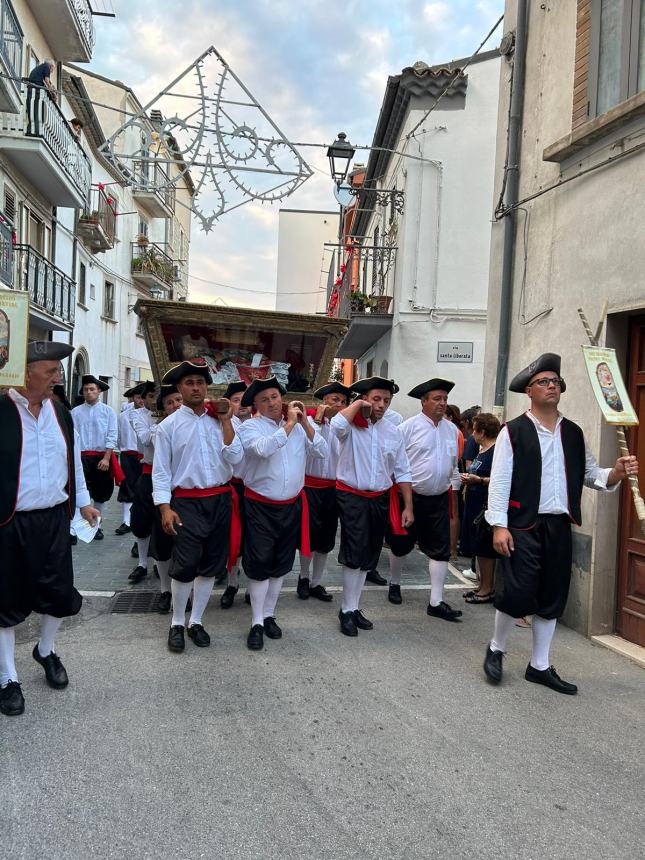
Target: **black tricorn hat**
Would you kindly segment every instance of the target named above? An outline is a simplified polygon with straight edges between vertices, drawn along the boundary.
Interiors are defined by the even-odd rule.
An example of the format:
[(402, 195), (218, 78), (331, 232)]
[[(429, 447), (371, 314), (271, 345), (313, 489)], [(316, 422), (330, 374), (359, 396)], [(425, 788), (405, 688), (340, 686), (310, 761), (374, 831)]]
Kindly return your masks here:
[(349, 387), (343, 385), (335, 380), (322, 386), (313, 392), (313, 397), (321, 401), (326, 395), (337, 393), (344, 395), (349, 403), (351, 397), (352, 391)]
[(134, 386), (124, 392), (123, 396), (126, 398), (133, 398), (135, 395), (140, 396), (142, 395), (144, 383), (141, 382)]
[(27, 363), (31, 363), (37, 361), (61, 361), (66, 358), (74, 351), (74, 347), (71, 345), (53, 341), (48, 341), (37, 340), (28, 342), (27, 353)]
[(242, 381), (230, 382), (223, 395), (223, 397), (228, 398), (236, 394), (245, 392), (247, 388), (247, 384)]
[[(541, 372), (550, 371), (555, 373), (560, 377), (561, 361), (561, 356), (554, 353), (544, 353), (513, 377), (509, 386), (509, 390), (516, 393), (525, 393), (531, 379)], [(561, 391), (563, 394), (566, 390), (566, 384), (562, 380)]]
[(140, 395), (143, 397), (150, 393), (157, 391), (157, 386), (154, 381), (147, 380), (140, 383), (141, 388)]
[(71, 404), (68, 399), (63, 384), (58, 384), (53, 386), (52, 392), (55, 397), (57, 397), (67, 410), (71, 410), (72, 408)]
[(454, 387), (455, 383), (441, 378), (433, 378), (416, 386), (408, 392), (408, 396), (419, 399), (430, 392), (436, 390), (446, 391), (448, 394)]
[(161, 385), (177, 385), (184, 377), (192, 375), (202, 375), (208, 384), (212, 384), (212, 378), (205, 359), (201, 357), (197, 357), (190, 360), (186, 360), (176, 365), (166, 372), (161, 381)]
[(364, 394), (371, 390), (378, 389), (388, 390), (394, 395), (399, 391), (399, 387), (393, 380), (378, 376), (373, 376), (356, 381), (350, 386), (351, 390), (360, 394)]
[(253, 405), (254, 399), (261, 391), (273, 388), (277, 389), (281, 395), (286, 395), (286, 390), (276, 377), (274, 376), (262, 380), (256, 379), (249, 385), (244, 394), (241, 403), (242, 407), (249, 407)]
[(83, 388), (85, 385), (94, 384), (103, 392), (109, 390), (109, 385), (101, 380), (97, 379), (94, 375), (89, 374), (87, 375), (83, 375), (81, 379), (81, 394)]
[(164, 398), (172, 394), (179, 393), (175, 385), (161, 385), (157, 399), (157, 411), (163, 411), (164, 402)]

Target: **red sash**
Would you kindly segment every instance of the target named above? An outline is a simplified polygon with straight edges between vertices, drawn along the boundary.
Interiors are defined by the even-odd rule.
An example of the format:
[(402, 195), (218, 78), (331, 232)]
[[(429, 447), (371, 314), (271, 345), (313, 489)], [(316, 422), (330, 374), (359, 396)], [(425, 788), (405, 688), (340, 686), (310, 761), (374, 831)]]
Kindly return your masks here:
[(305, 475), (305, 486), (314, 489), (327, 489), (336, 487), (336, 481), (333, 479), (328, 479), (320, 478), (308, 475)]
[(301, 527), (300, 552), (308, 558), (311, 554), (310, 545), (309, 522), (309, 511), (307, 498), (303, 488), (296, 497), (284, 500), (277, 500), (271, 499), (255, 492), (248, 487), (245, 487), (244, 495), (251, 500), (259, 502), (264, 504), (284, 506), (293, 504), (299, 497), (302, 501), (301, 516)]
[(234, 476), (229, 481), (233, 484), (244, 486), (243, 481), (242, 479)]
[(131, 456), (133, 456), (140, 460), (142, 459), (143, 455), (143, 454), (138, 451), (130, 450), (123, 450), (119, 453), (124, 454)]
[(242, 528), (238, 496), (229, 484), (205, 488), (186, 488), (176, 487), (173, 491), (174, 496), (180, 498), (205, 498), (226, 493), (230, 494), (232, 503), (231, 522), (229, 536), (229, 549), (227, 565), (227, 569), (231, 570), (238, 560), (241, 548)]
[[(113, 450), (110, 459), (110, 464), (109, 471), (116, 485), (120, 486), (125, 479), (125, 475)], [(100, 451), (88, 450), (86, 451), (81, 451), (81, 456), (95, 456), (104, 457), (105, 451)]]
[(142, 469), (141, 474), (146, 475), (152, 475), (152, 465), (147, 463), (142, 463)]
[(394, 535), (404, 536), (408, 534), (407, 530), (402, 527), (401, 522), (401, 515), (399, 501), (398, 488), (396, 484), (392, 485), (389, 490), (381, 491), (363, 491), (347, 485), (340, 481), (336, 481), (336, 490), (347, 492), (366, 498), (377, 498), (389, 492), (389, 521), (391, 529)]

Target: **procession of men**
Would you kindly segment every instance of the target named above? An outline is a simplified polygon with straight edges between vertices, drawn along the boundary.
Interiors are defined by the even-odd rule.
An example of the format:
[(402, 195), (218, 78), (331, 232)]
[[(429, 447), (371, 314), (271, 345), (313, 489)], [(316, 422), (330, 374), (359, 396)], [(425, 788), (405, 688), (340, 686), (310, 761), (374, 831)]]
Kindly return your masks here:
[[(247, 581), (246, 646), (260, 652), (267, 643), (294, 635), (278, 623), (280, 596), (285, 580), (295, 566), (297, 598), (325, 603), (342, 636), (356, 638), (379, 623), (361, 610), (361, 597), (368, 572), (375, 571), (384, 546), (390, 549), (389, 603), (404, 604), (401, 588), (404, 558), (417, 549), (428, 559), (429, 622), (450, 621), (457, 637), (465, 635), (462, 612), (444, 599), (449, 568), (451, 510), (461, 486), (459, 430), (445, 415), (454, 382), (437, 376), (420, 382), (406, 394), (420, 405), (416, 415), (400, 422), (390, 405), (399, 388), (394, 380), (372, 375), (347, 385), (332, 381), (313, 391), (314, 408), (309, 409), (274, 376), (230, 385), (221, 398), (208, 395), (213, 378), (204, 358), (191, 358), (169, 368), (158, 385), (150, 379), (128, 390), (120, 418), (100, 399), (108, 385), (98, 377), (83, 376), (78, 393), (84, 402), (70, 411), (53, 396), (61, 381), (60, 363), (73, 349), (63, 344), (35, 340), (29, 344), (25, 386), (0, 393), (0, 449), (5, 467), (0, 500), (0, 711), (7, 716), (22, 714), (26, 705), (14, 657), (16, 628), (34, 611), (42, 617), (41, 632), (33, 653), (51, 687), (62, 690), (70, 682), (53, 640), (63, 619), (79, 612), (83, 600), (74, 586), (71, 548), (82, 528), (92, 529), (92, 544), (104, 538), (105, 506), (118, 484), (121, 523), (113, 529), (117, 536), (134, 535), (132, 583), (159, 577), (158, 611), (170, 616), (165, 645), (174, 654), (185, 652), (187, 636), (196, 648), (207, 648), (218, 630), (207, 631), (203, 620), (215, 582), (226, 583), (220, 608), (232, 608), (243, 570)], [(532, 615), (532, 648), (524, 678), (563, 694), (576, 694), (576, 684), (562, 679), (551, 663), (551, 643), (567, 602), (572, 563), (571, 524), (580, 524), (582, 486), (612, 493), (624, 479), (639, 472), (635, 456), (620, 456), (612, 468), (599, 468), (578, 426), (559, 412), (560, 397), (566, 390), (558, 354), (544, 353), (512, 379), (509, 390), (529, 396), (528, 409), (505, 425), (494, 451), (486, 517), (497, 559), (492, 639), (482, 645), (484, 677), (494, 686), (501, 683), (507, 640), (518, 619)], [(328, 562), (337, 544), (343, 586), (338, 596), (326, 587)], [(95, 565), (101, 564), (99, 546), (92, 548)]]

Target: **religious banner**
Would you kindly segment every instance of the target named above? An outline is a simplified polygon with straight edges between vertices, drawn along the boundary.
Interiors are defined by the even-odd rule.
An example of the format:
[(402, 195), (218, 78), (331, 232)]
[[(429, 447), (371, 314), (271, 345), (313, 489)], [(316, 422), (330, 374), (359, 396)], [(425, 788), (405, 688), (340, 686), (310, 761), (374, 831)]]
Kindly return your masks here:
[(614, 349), (583, 345), (582, 349), (588, 374), (595, 396), (607, 423), (613, 425), (634, 426), (639, 424), (638, 418), (631, 403), (623, 380)]
[(26, 358), (27, 350), (29, 319), (29, 297), (28, 292), (0, 289), (0, 387), (20, 387), (25, 385)]

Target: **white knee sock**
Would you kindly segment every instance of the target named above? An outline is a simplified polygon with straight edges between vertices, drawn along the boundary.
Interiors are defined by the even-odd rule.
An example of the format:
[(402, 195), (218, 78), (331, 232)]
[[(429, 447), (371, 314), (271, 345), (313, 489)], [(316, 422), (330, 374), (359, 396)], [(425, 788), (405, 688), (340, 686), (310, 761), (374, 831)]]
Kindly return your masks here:
[(234, 566), (228, 573), (228, 580), (227, 582), (228, 586), (236, 587), (237, 589), (239, 581), (240, 560)]
[(156, 560), (156, 565), (159, 576), (160, 584), (160, 592), (165, 593), (171, 591), (171, 580), (169, 574), (170, 564), (171, 564), (170, 560), (162, 561)]
[(276, 606), (285, 576), (272, 578), (269, 581), (267, 592), (264, 603), (263, 618), (275, 617)]
[(249, 579), (248, 584), (248, 590), (250, 595), (252, 614), (252, 625), (263, 625), (264, 619), (264, 607), (269, 585), (269, 580), (260, 581)]
[(389, 585), (400, 585), (403, 565), (404, 557), (397, 557), (390, 551), (389, 563), (390, 575)]
[(532, 655), (530, 661), (531, 666), (538, 670), (544, 670), (550, 668), (550, 655), (549, 657), (550, 646), (556, 629), (557, 619), (544, 619), (538, 616), (533, 616), (532, 623)]
[(302, 553), (299, 553), (300, 561), (300, 571), (299, 578), (310, 578), (310, 569), (312, 558), (311, 556), (306, 556)]
[(185, 626), (185, 615), (187, 602), (193, 586), (193, 582), (184, 583), (173, 579), (171, 583), (172, 601), (173, 611), (172, 615), (171, 626)]
[(122, 515), (122, 522), (128, 526), (130, 526), (130, 514), (132, 503), (130, 502), (121, 503)]
[(208, 601), (214, 586), (214, 577), (203, 577), (199, 576), (194, 580), (193, 587), (193, 593), (192, 608), (189, 622), (189, 626), (193, 624), (201, 624), (203, 613), (207, 607)]
[(443, 600), (443, 593), (445, 580), (448, 570), (448, 562), (444, 561), (437, 561), (430, 558), (429, 565), (429, 569), (431, 585), (431, 591), (430, 602), (431, 606), (438, 606)]
[(145, 538), (136, 538), (136, 542), (138, 549), (138, 565), (147, 569), (148, 563), (148, 552), (150, 540), (150, 536)]
[(99, 513), (101, 517), (102, 519), (103, 517), (103, 511), (105, 503), (101, 502), (92, 501), (92, 505)]
[(45, 657), (55, 651), (54, 644), (54, 639), (56, 634), (62, 623), (62, 618), (57, 618), (46, 614), (41, 617), (41, 627), (40, 638), (38, 644), (38, 651), (41, 657)]
[(359, 609), (360, 598), (366, 577), (366, 571), (354, 570), (343, 566), (343, 584), (342, 611), (345, 612), (355, 611)]
[(505, 653), (506, 651), (508, 637), (515, 624), (516, 619), (509, 615), (498, 610), (495, 611), (495, 622), (493, 638), (490, 644), (491, 651), (500, 651)]
[(9, 681), (18, 681), (18, 677), (15, 664), (15, 627), (5, 627), (0, 629), (0, 687), (6, 686)]
[(311, 586), (314, 587), (320, 585), (325, 572), (328, 555), (328, 553), (321, 553), (316, 551), (312, 553), (313, 571), (311, 582)]

